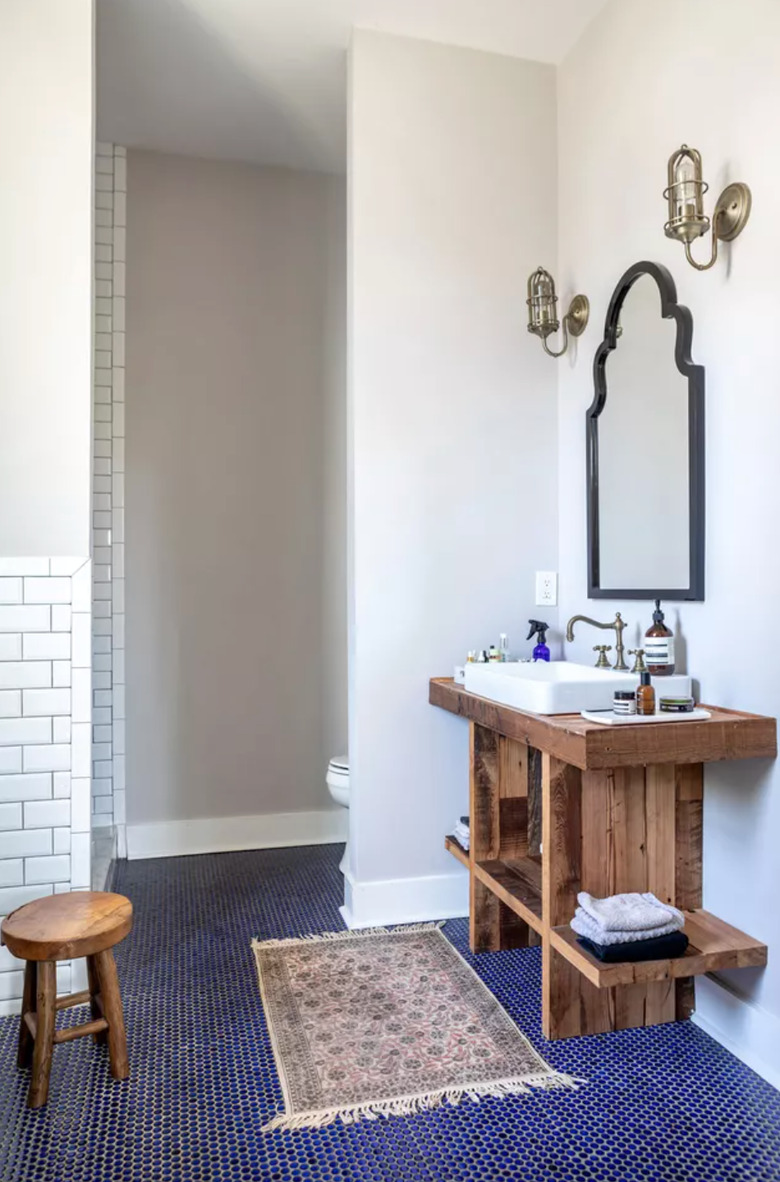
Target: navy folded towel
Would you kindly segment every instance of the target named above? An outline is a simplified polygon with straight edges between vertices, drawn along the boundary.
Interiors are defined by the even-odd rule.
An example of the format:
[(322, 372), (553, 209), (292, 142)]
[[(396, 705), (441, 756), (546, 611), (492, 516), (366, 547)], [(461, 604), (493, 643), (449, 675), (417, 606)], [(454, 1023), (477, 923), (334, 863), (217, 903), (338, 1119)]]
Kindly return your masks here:
[(680, 930), (662, 936), (624, 943), (605, 945), (598, 945), (583, 937), (578, 937), (578, 943), (596, 958), (607, 963), (669, 959), (681, 956), (685, 953), (689, 943), (688, 937)]

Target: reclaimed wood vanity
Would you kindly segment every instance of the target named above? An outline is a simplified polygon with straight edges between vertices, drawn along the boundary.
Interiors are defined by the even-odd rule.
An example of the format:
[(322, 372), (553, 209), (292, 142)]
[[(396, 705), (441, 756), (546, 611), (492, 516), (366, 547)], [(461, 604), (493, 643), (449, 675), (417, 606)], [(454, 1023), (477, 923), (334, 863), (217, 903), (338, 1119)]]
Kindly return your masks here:
[[(430, 703), (470, 720), (470, 852), (465, 852), (451, 836), (444, 843), (470, 873), (470, 946), (474, 953), (541, 944), (543, 961), (543, 1029), (547, 1038), (555, 1039), (682, 1020), (694, 1011), (694, 977), (705, 972), (766, 964), (768, 947), (702, 909), (702, 845), (703, 765), (708, 762), (777, 756), (775, 719), (711, 707), (710, 719), (669, 724), (609, 727), (586, 721), (578, 715), (538, 715), (523, 712), (472, 694), (448, 678), (430, 680)], [(569, 927), (579, 890), (601, 897), (624, 891), (650, 891), (684, 911), (690, 945), (685, 956), (669, 960), (604, 964), (584, 950)]]

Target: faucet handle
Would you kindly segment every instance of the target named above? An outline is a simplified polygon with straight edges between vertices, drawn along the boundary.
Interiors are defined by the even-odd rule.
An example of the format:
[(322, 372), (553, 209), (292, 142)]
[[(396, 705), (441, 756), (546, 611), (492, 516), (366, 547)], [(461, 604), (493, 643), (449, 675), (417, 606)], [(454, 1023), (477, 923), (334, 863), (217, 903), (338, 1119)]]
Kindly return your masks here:
[(593, 651), (598, 652), (599, 656), (596, 663), (596, 668), (611, 668), (610, 664), (607, 658), (606, 654), (612, 650), (612, 645), (597, 645), (593, 647)]
[(644, 659), (645, 649), (638, 649), (636, 650), (628, 650), (628, 655), (634, 655), (636, 659), (631, 670), (632, 673), (638, 673), (645, 672), (647, 668)]

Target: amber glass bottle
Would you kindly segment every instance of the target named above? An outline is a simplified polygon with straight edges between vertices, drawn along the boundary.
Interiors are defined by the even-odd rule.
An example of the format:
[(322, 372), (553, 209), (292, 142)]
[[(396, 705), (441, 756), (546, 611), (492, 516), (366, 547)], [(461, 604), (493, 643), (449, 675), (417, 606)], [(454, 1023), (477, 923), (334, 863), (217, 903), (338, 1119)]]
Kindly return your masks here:
[(640, 675), (640, 684), (636, 692), (637, 708), (637, 715), (653, 715), (656, 713), (655, 704), (655, 691), (651, 683), (650, 672), (642, 672)]
[(655, 676), (673, 675), (675, 668), (674, 637), (672, 632), (664, 623), (664, 614), (660, 608), (660, 600), (656, 599), (652, 626), (646, 631), (644, 644), (645, 654), (645, 660), (648, 671)]

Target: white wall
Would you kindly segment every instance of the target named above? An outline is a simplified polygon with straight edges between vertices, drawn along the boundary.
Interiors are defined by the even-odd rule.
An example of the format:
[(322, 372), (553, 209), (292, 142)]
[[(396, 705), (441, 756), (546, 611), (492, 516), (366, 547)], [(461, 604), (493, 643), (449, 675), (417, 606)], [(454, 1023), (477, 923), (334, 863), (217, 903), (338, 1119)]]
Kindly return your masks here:
[[(328, 231), (337, 225), (338, 186), (328, 177), (132, 151), (128, 155), (126, 475), (127, 811), (131, 855), (160, 844), (143, 826), (208, 818), (236, 818), (324, 811), (334, 819), (324, 779), (328, 755), (321, 702), (323, 654), (338, 644), (331, 635), (325, 642), (322, 598), (324, 539), (337, 563), (343, 560), (344, 513), (338, 545), (338, 478), (330, 475), (322, 438), (327, 423), (331, 448), (338, 449), (333, 418), (339, 369), (338, 352), (327, 340), (338, 315), (338, 235), (331, 247)], [(344, 700), (347, 691), (335, 657), (329, 693)], [(246, 840), (262, 844), (262, 824)], [(225, 831), (211, 827), (217, 848)]]
[(556, 267), (555, 71), (550, 67), (478, 52), (357, 31), (351, 49), (349, 193), (351, 555), (350, 720), (352, 868), (346, 903), (352, 923), (466, 912), (463, 876), (443, 847), (443, 837), (467, 802), (467, 726), (426, 703), (430, 675), (448, 675), (469, 649), (488, 644), (506, 630), (516, 648), (522, 647), (533, 603), (533, 567), (554, 568), (557, 550), (555, 440), (557, 366), (525, 331), (525, 280), (536, 266)]
[(0, 441), (0, 555), (88, 555), (90, 551), (91, 266), (93, 110), (92, 0), (5, 0), (0, 9), (0, 245)]
[[(612, 0), (561, 67), (559, 79), (560, 271), (562, 281), (588, 292), (594, 309), (593, 323), (581, 344), (588, 362), (601, 338), (603, 318), (614, 285), (628, 264), (645, 257), (668, 266), (694, 318), (693, 359), (706, 367), (707, 529), (706, 602), (669, 608), (667, 618), (685, 644), (688, 670), (700, 680), (703, 700), (773, 715), (780, 715), (780, 687), (774, 655), (780, 585), (780, 552), (774, 542), (780, 506), (777, 453), (780, 436), (780, 398), (775, 324), (780, 311), (777, 271), (780, 235), (776, 214), (780, 156), (769, 130), (780, 119), (780, 7), (772, 0), (755, 0), (739, 7), (738, 20), (723, 0), (657, 0), (651, 5)], [(778, 949), (780, 942), (780, 909), (777, 905), (777, 834), (780, 829), (780, 769), (766, 760), (714, 766), (707, 769), (705, 800), (705, 907)], [(748, 228), (712, 271), (698, 274), (685, 262), (681, 246), (664, 238), (666, 160), (683, 140), (701, 150), (710, 191), (708, 209), (727, 180), (748, 181), (755, 203)], [(559, 427), (561, 619), (586, 607), (585, 411), (592, 398), (590, 364), (560, 365)], [(740, 1007), (708, 980), (698, 985), (699, 1015), (763, 1069), (780, 1058), (780, 961), (771, 953), (767, 970), (732, 973), (731, 983), (751, 1004)], [(620, 608), (642, 634), (650, 622), (651, 604), (601, 602), (590, 606), (599, 619)], [(583, 628), (571, 655), (585, 656), (594, 637)], [(707, 243), (698, 243), (693, 252), (706, 255)]]

